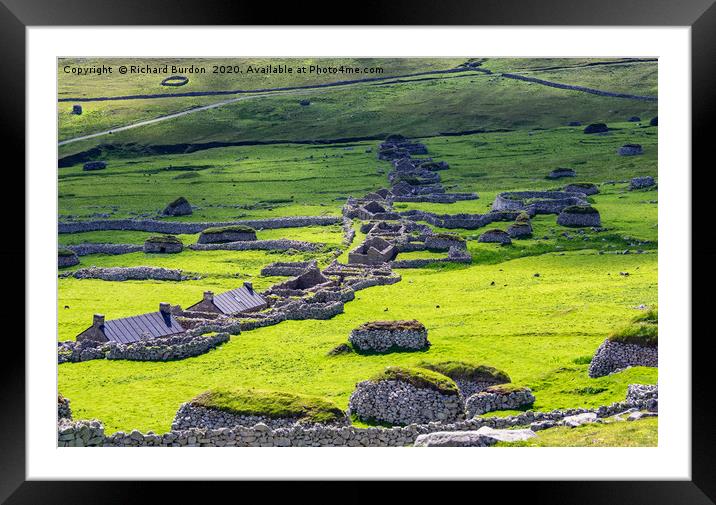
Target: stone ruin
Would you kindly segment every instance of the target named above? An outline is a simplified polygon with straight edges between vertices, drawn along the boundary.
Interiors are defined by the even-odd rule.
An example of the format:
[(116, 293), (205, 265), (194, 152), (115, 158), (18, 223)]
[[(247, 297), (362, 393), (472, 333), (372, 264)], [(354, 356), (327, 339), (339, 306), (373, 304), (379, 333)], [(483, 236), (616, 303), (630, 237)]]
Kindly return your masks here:
[(315, 264), (312, 264), (298, 275), (290, 279), (269, 288), (266, 293), (270, 295), (275, 294), (283, 296), (300, 296), (310, 292), (314, 292), (323, 288), (336, 285), (335, 283), (325, 276)]
[(601, 225), (600, 213), (595, 208), (588, 205), (575, 205), (564, 208), (557, 218), (557, 224), (562, 226), (571, 227), (600, 227)]
[(183, 242), (178, 237), (170, 235), (161, 235), (159, 236), (154, 236), (150, 237), (144, 242), (143, 251), (146, 253), (178, 253), (183, 251)]
[(253, 228), (241, 225), (232, 226), (208, 228), (202, 231), (197, 242), (199, 244), (215, 244), (250, 241), (257, 241), (256, 231)]
[(416, 154), (419, 155), (427, 154), (427, 147), (423, 144), (411, 141), (400, 135), (389, 135), (383, 143), (380, 144), (378, 152), (378, 159), (388, 161), (399, 158), (409, 157)]
[(628, 156), (639, 155), (643, 154), (643, 147), (638, 144), (626, 144), (618, 149), (617, 153), (621, 156)]
[(566, 207), (576, 205), (587, 205), (586, 194), (581, 193), (558, 191), (521, 191), (519, 192), (504, 192), (497, 195), (492, 206), (492, 211), (527, 211), (530, 215), (539, 214), (558, 214)]
[(390, 242), (379, 236), (374, 236), (366, 239), (361, 245), (349, 252), (349, 264), (379, 265), (388, 262), (394, 259), (397, 254), (397, 248)]
[(597, 185), (593, 183), (573, 183), (565, 186), (563, 189), (564, 192), (573, 193), (581, 193), (588, 196), (600, 193)]
[(444, 233), (436, 233), (427, 235), (424, 240), (425, 248), (431, 251), (448, 251), (454, 248), (457, 249), (467, 250), (467, 245), (465, 239), (457, 235)]
[(498, 243), (502, 245), (511, 245), (512, 241), (510, 236), (507, 232), (497, 229), (490, 229), (481, 234), (478, 239), (478, 242), (485, 243)]
[(191, 215), (193, 212), (192, 208), (187, 199), (183, 197), (180, 197), (175, 200), (169, 203), (162, 212), (163, 215), (168, 216), (178, 216)]
[(312, 261), (294, 262), (274, 262), (262, 268), (261, 273), (262, 276), (289, 276), (294, 277), (299, 275), (306, 271), (307, 269), (317, 267), (317, 260), (310, 260)]
[(375, 321), (363, 324), (352, 330), (348, 339), (352, 346), (359, 352), (373, 352), (380, 353), (421, 350), (427, 349), (430, 345), (427, 330), (423, 324), (415, 320), (409, 321)]
[(552, 171), (545, 177), (548, 179), (557, 179), (567, 177), (575, 177), (576, 173), (573, 169), (569, 168), (558, 168)]
[(649, 176), (642, 177), (635, 177), (630, 180), (629, 189), (630, 191), (649, 188), (656, 186), (656, 183), (653, 177)]
[(84, 163), (83, 167), (83, 171), (93, 171), (106, 169), (107, 165), (108, 164), (104, 161), (92, 161)]
[(628, 122), (639, 122), (641, 121), (640, 117), (636, 116), (631, 116), (628, 120)]

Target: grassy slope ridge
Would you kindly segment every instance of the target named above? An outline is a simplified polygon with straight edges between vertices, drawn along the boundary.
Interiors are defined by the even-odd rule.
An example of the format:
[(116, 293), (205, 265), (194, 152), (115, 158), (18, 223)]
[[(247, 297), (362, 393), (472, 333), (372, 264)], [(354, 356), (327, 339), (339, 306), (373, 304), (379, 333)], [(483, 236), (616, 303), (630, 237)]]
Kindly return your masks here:
[[(638, 367), (597, 379), (587, 378), (588, 359), (614, 327), (640, 314), (633, 307), (657, 305), (657, 191), (627, 191), (627, 180), (633, 176), (657, 175), (657, 129), (625, 121), (630, 115), (656, 115), (655, 104), (599, 97), (492, 77), (479, 76), (423, 80), (405, 85), (388, 85), (336, 90), (311, 98), (312, 106), (299, 108), (296, 97), (274, 97), (137, 130), (113, 142), (140, 141), (147, 144), (214, 139), (319, 138), (398, 132), (410, 135), (486, 127), (508, 127), (516, 131), (423, 139), (434, 159), (448, 161), (450, 170), (439, 172), (448, 191), (477, 191), (481, 199), (450, 204), (396, 204), (398, 210), (419, 209), (442, 213), (487, 212), (497, 192), (556, 188), (571, 182), (598, 183), (600, 194), (589, 197), (607, 230), (582, 234), (557, 226), (554, 215), (533, 218), (534, 236), (506, 247), (476, 242), (481, 230), (444, 230), (464, 237), (474, 263), (401, 270), (403, 281), (358, 292), (343, 313), (327, 321), (289, 321), (237, 335), (227, 344), (202, 356), (169, 363), (94, 361), (59, 366), (59, 390), (71, 400), (75, 418), (101, 418), (108, 432), (133, 429), (166, 431), (179, 405), (210, 389), (249, 388), (319, 396), (345, 408), (356, 383), (382, 373), (387, 366), (418, 367), (425, 363), (458, 362), (488, 364), (535, 392), (535, 410), (602, 405), (623, 399), (629, 383), (656, 383), (658, 370)], [(152, 217), (180, 195), (198, 208), (177, 221), (212, 221), (296, 215), (339, 215), (343, 199), (387, 186), (388, 164), (375, 159), (376, 141), (331, 145), (281, 145), (232, 147), (182, 154), (149, 156), (130, 152), (107, 155), (108, 169), (84, 174), (79, 166), (59, 170), (60, 218)], [(250, 279), (260, 291), (283, 278), (260, 277), (261, 268), (272, 261), (330, 260), (330, 254), (253, 251), (186, 251), (173, 255), (83, 255), (77, 267), (155, 265), (198, 273), (202, 279), (180, 282), (59, 279), (59, 339), (71, 339), (91, 323), (91, 314), (102, 311), (110, 319), (153, 310), (160, 299), (186, 306), (200, 299), (204, 290), (226, 291)], [(427, 327), (432, 345), (429, 351), (366, 356), (353, 353), (327, 357), (326, 352), (345, 341), (351, 330), (365, 321), (417, 319)], [(578, 66), (563, 82), (644, 94), (655, 80), (648, 63), (632, 64), (634, 68), (606, 73)], [(343, 233), (339, 226), (256, 231), (259, 239), (292, 238), (340, 247)], [(95, 232), (58, 236), (63, 246), (85, 242), (141, 243), (154, 234), (139, 232)], [(612, 131), (605, 135), (584, 135), (581, 128), (563, 126), (570, 120), (608, 121)], [(546, 77), (525, 62), (489, 60), (484, 65), (510, 64), (501, 70)], [(578, 176), (565, 181), (547, 181), (544, 176), (557, 167), (573, 167)], [(643, 144), (645, 155), (620, 158), (616, 149), (627, 142)], [(614, 85), (627, 79), (644, 89), (616, 89)], [(540, 66), (577, 66), (581, 62), (560, 60)], [(604, 443), (624, 445), (629, 441), (616, 434)], [(179, 235), (185, 244), (196, 243), (197, 235)], [(644, 254), (614, 254), (625, 249), (642, 249)], [(415, 252), (400, 257), (427, 257), (435, 253)], [(493, 223), (505, 230), (511, 223)]]
[[(299, 140), (352, 138), (401, 132), (409, 137), (478, 129), (551, 128), (573, 121), (594, 122), (624, 121), (634, 115), (647, 120), (657, 113), (657, 103), (602, 97), (483, 74), (470, 72), (422, 79), (412, 78), (399, 83), (370, 83), (345, 87), (302, 91), (298, 93), (272, 95), (244, 100), (171, 120), (60, 147), (60, 156), (76, 153), (104, 143), (170, 144), (233, 141)], [(654, 81), (655, 62), (611, 67), (611, 74), (594, 76), (591, 68), (576, 68), (567, 75), (554, 76), (555, 80), (569, 84), (589, 85), (602, 89), (616, 91), (649, 92), (637, 83)], [(110, 125), (101, 117), (96, 121), (91, 108), (100, 107), (105, 115), (113, 113), (112, 102), (88, 103), (88, 116), (70, 116), (71, 104), (60, 104), (60, 139), (97, 132), (112, 126), (134, 122), (137, 118), (125, 118), (119, 108), (116, 124)], [(128, 110), (149, 110), (157, 100), (144, 100)], [(500, 71), (510, 71), (510, 60), (499, 60)], [(300, 99), (310, 99), (311, 106), (300, 106)], [(144, 118), (156, 117), (156, 109)], [(552, 77), (540, 73), (535, 76), (547, 79)], [(408, 64), (405, 73), (415, 68)], [(224, 101), (227, 97), (221, 97), (214, 102)]]

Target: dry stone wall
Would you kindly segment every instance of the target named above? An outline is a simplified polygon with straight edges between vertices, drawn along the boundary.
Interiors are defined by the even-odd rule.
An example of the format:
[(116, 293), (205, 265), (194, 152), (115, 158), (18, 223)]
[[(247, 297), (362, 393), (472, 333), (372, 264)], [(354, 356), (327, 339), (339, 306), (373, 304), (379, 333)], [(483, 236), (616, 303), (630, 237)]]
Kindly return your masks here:
[(631, 366), (637, 366), (658, 367), (658, 346), (650, 347), (627, 343), (616, 342), (606, 339), (597, 350), (594, 355), (590, 364), (589, 371), (589, 376), (593, 378), (604, 376)]
[[(196, 446), (210, 447), (219, 446), (244, 447), (395, 447), (413, 446), (419, 435), (437, 432), (474, 431), (486, 426), (495, 429), (503, 429), (519, 426), (533, 426), (537, 423), (555, 423), (567, 417), (588, 413), (595, 413), (599, 419), (622, 413), (630, 409), (647, 409), (647, 402), (655, 402), (657, 398), (643, 399), (627, 397), (627, 400), (592, 409), (578, 408), (541, 412), (528, 411), (516, 416), (475, 418), (462, 421), (447, 423), (434, 422), (389, 428), (370, 428), (319, 426), (305, 427), (298, 425), (273, 430), (264, 424), (259, 424), (252, 427), (209, 429), (195, 428), (184, 430), (173, 430), (164, 434), (144, 433), (134, 430), (130, 433), (118, 432), (105, 437), (101, 422), (92, 421), (58, 424), (58, 439), (64, 436), (58, 445), (67, 446), (71, 443), (81, 446), (148, 447), (168, 446), (173, 447)], [(80, 437), (81, 425), (95, 423), (91, 436), (88, 429)]]
[(110, 281), (143, 280), (155, 280), (178, 281), (188, 280), (187, 276), (183, 275), (181, 270), (147, 266), (127, 267), (93, 267), (79, 269), (69, 273), (59, 274), (63, 277), (73, 277), (77, 279), (98, 279)]
[(505, 394), (484, 391), (474, 394), (467, 398), (465, 405), (465, 409), (468, 419), (488, 412), (499, 410), (510, 410), (522, 408), (535, 402), (535, 398), (529, 388), (522, 390), (513, 391)]
[(240, 241), (220, 243), (202, 244), (192, 244), (187, 247), (193, 250), (276, 250), (283, 251), (292, 249), (297, 251), (312, 252), (320, 250), (325, 247), (325, 244), (285, 239), (278, 239), (276, 240), (266, 240)]
[(277, 218), (254, 220), (243, 220), (223, 222), (180, 222), (165, 220), (138, 220), (128, 219), (73, 221), (59, 222), (58, 227), (58, 233), (76, 233), (92, 231), (122, 230), (127, 231), (140, 231), (173, 234), (196, 234), (208, 228), (236, 225), (243, 225), (258, 229), (271, 229), (314, 226), (324, 226), (342, 223), (342, 218), (335, 216), (291, 216)]
[(80, 244), (67, 246), (67, 248), (74, 251), (79, 256), (83, 256), (93, 254), (99, 254), (118, 255), (143, 251), (142, 245), (130, 244), (119, 244), (97, 243), (84, 243)]
[(97, 342), (86, 340), (80, 342), (72, 341), (58, 342), (58, 363), (79, 362), (100, 359), (142, 361), (172, 361), (200, 355), (230, 340), (229, 332), (222, 332), (214, 335), (207, 335), (185, 334), (144, 340), (129, 344), (123, 344), (115, 342)]

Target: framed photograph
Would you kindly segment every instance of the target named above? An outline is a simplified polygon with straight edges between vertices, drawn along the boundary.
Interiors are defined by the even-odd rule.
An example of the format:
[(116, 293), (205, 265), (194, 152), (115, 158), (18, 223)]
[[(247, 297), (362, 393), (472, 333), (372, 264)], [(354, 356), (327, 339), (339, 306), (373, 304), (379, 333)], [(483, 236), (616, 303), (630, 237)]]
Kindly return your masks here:
[(713, 503), (716, 496), (707, 332), (692, 332), (692, 310), (707, 299), (692, 297), (693, 230), (710, 217), (709, 196), (692, 197), (692, 166), (705, 151), (713, 105), (716, 9), (708, 2), (577, 5), (558, 2), (455, 3), (363, 6), (350, 26), (268, 6), (193, 3), (180, 10), (163, 2), (4, 2), (0, 9), (5, 143), (24, 155), (26, 198), (25, 339), (8, 335), (4, 382), (0, 498), (8, 503), (76, 503), (109, 493), (117, 504), (129, 501), (138, 480), (163, 497), (189, 498), (183, 481), (434, 480), (512, 489), (513, 499), (576, 503)]

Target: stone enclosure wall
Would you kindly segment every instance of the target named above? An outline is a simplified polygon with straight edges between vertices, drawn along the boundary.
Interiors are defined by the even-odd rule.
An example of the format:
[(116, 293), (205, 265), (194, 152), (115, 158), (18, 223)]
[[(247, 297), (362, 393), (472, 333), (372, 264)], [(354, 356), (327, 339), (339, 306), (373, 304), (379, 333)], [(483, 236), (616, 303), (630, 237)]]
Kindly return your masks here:
[[(648, 403), (658, 401), (656, 397), (649, 398), (629, 397), (624, 401), (592, 409), (579, 408), (542, 412), (527, 411), (516, 416), (475, 418), (451, 423), (432, 422), (423, 424), (410, 424), (404, 427), (382, 428), (377, 427), (369, 428), (319, 426), (305, 427), (298, 425), (273, 430), (263, 423), (250, 427), (211, 429), (194, 428), (185, 430), (173, 430), (165, 434), (143, 433), (136, 430), (129, 433), (119, 432), (105, 437), (103, 426), (97, 421), (82, 421), (58, 424), (58, 446), (89, 446), (150, 447), (169, 446), (174, 447), (197, 446), (274, 447), (359, 447), (363, 446), (378, 447), (395, 447), (412, 446), (419, 435), (445, 431), (471, 431), (486, 427), (501, 429), (517, 426), (529, 426), (537, 423), (554, 422), (572, 416), (593, 412), (599, 418), (609, 417), (631, 409), (648, 409)], [(654, 396), (658, 392), (652, 388)]]
[(200, 243), (188, 245), (188, 248), (194, 250), (278, 250), (282, 251), (291, 249), (299, 251), (311, 252), (321, 250), (326, 244), (284, 239), (278, 239), (274, 240), (264, 240), (240, 241), (217, 243)]
[(488, 412), (499, 410), (509, 410), (518, 409), (532, 404), (536, 400), (529, 389), (525, 388), (524, 390), (518, 390), (503, 394), (484, 391), (474, 394), (467, 398), (465, 405), (465, 409), (468, 419)]
[(115, 244), (93, 243), (86, 243), (82, 244), (67, 246), (67, 248), (72, 250), (79, 256), (83, 256), (93, 254), (104, 254), (115, 255), (133, 253), (142, 251), (143, 249), (142, 245), (130, 244)]
[(85, 340), (81, 342), (71, 341), (58, 342), (58, 363), (89, 361), (95, 359), (125, 360), (138, 361), (169, 361), (183, 359), (203, 354), (230, 340), (230, 333), (224, 332), (213, 335), (199, 335), (185, 334), (144, 340), (129, 344), (122, 344), (115, 342), (95, 342), (91, 340)]
[(110, 281), (143, 280), (155, 280), (178, 281), (186, 280), (188, 277), (183, 275), (181, 270), (156, 267), (143, 266), (131, 267), (93, 267), (84, 268), (62, 274), (61, 276), (73, 277), (77, 279), (98, 279)]
[(91, 231), (123, 230), (130, 231), (141, 231), (172, 234), (196, 234), (207, 228), (236, 225), (243, 225), (258, 229), (271, 229), (341, 224), (342, 218), (335, 216), (294, 216), (257, 220), (244, 220), (224, 222), (180, 222), (164, 220), (140, 220), (126, 219), (75, 221), (62, 222), (58, 223), (58, 233), (75, 233)]

